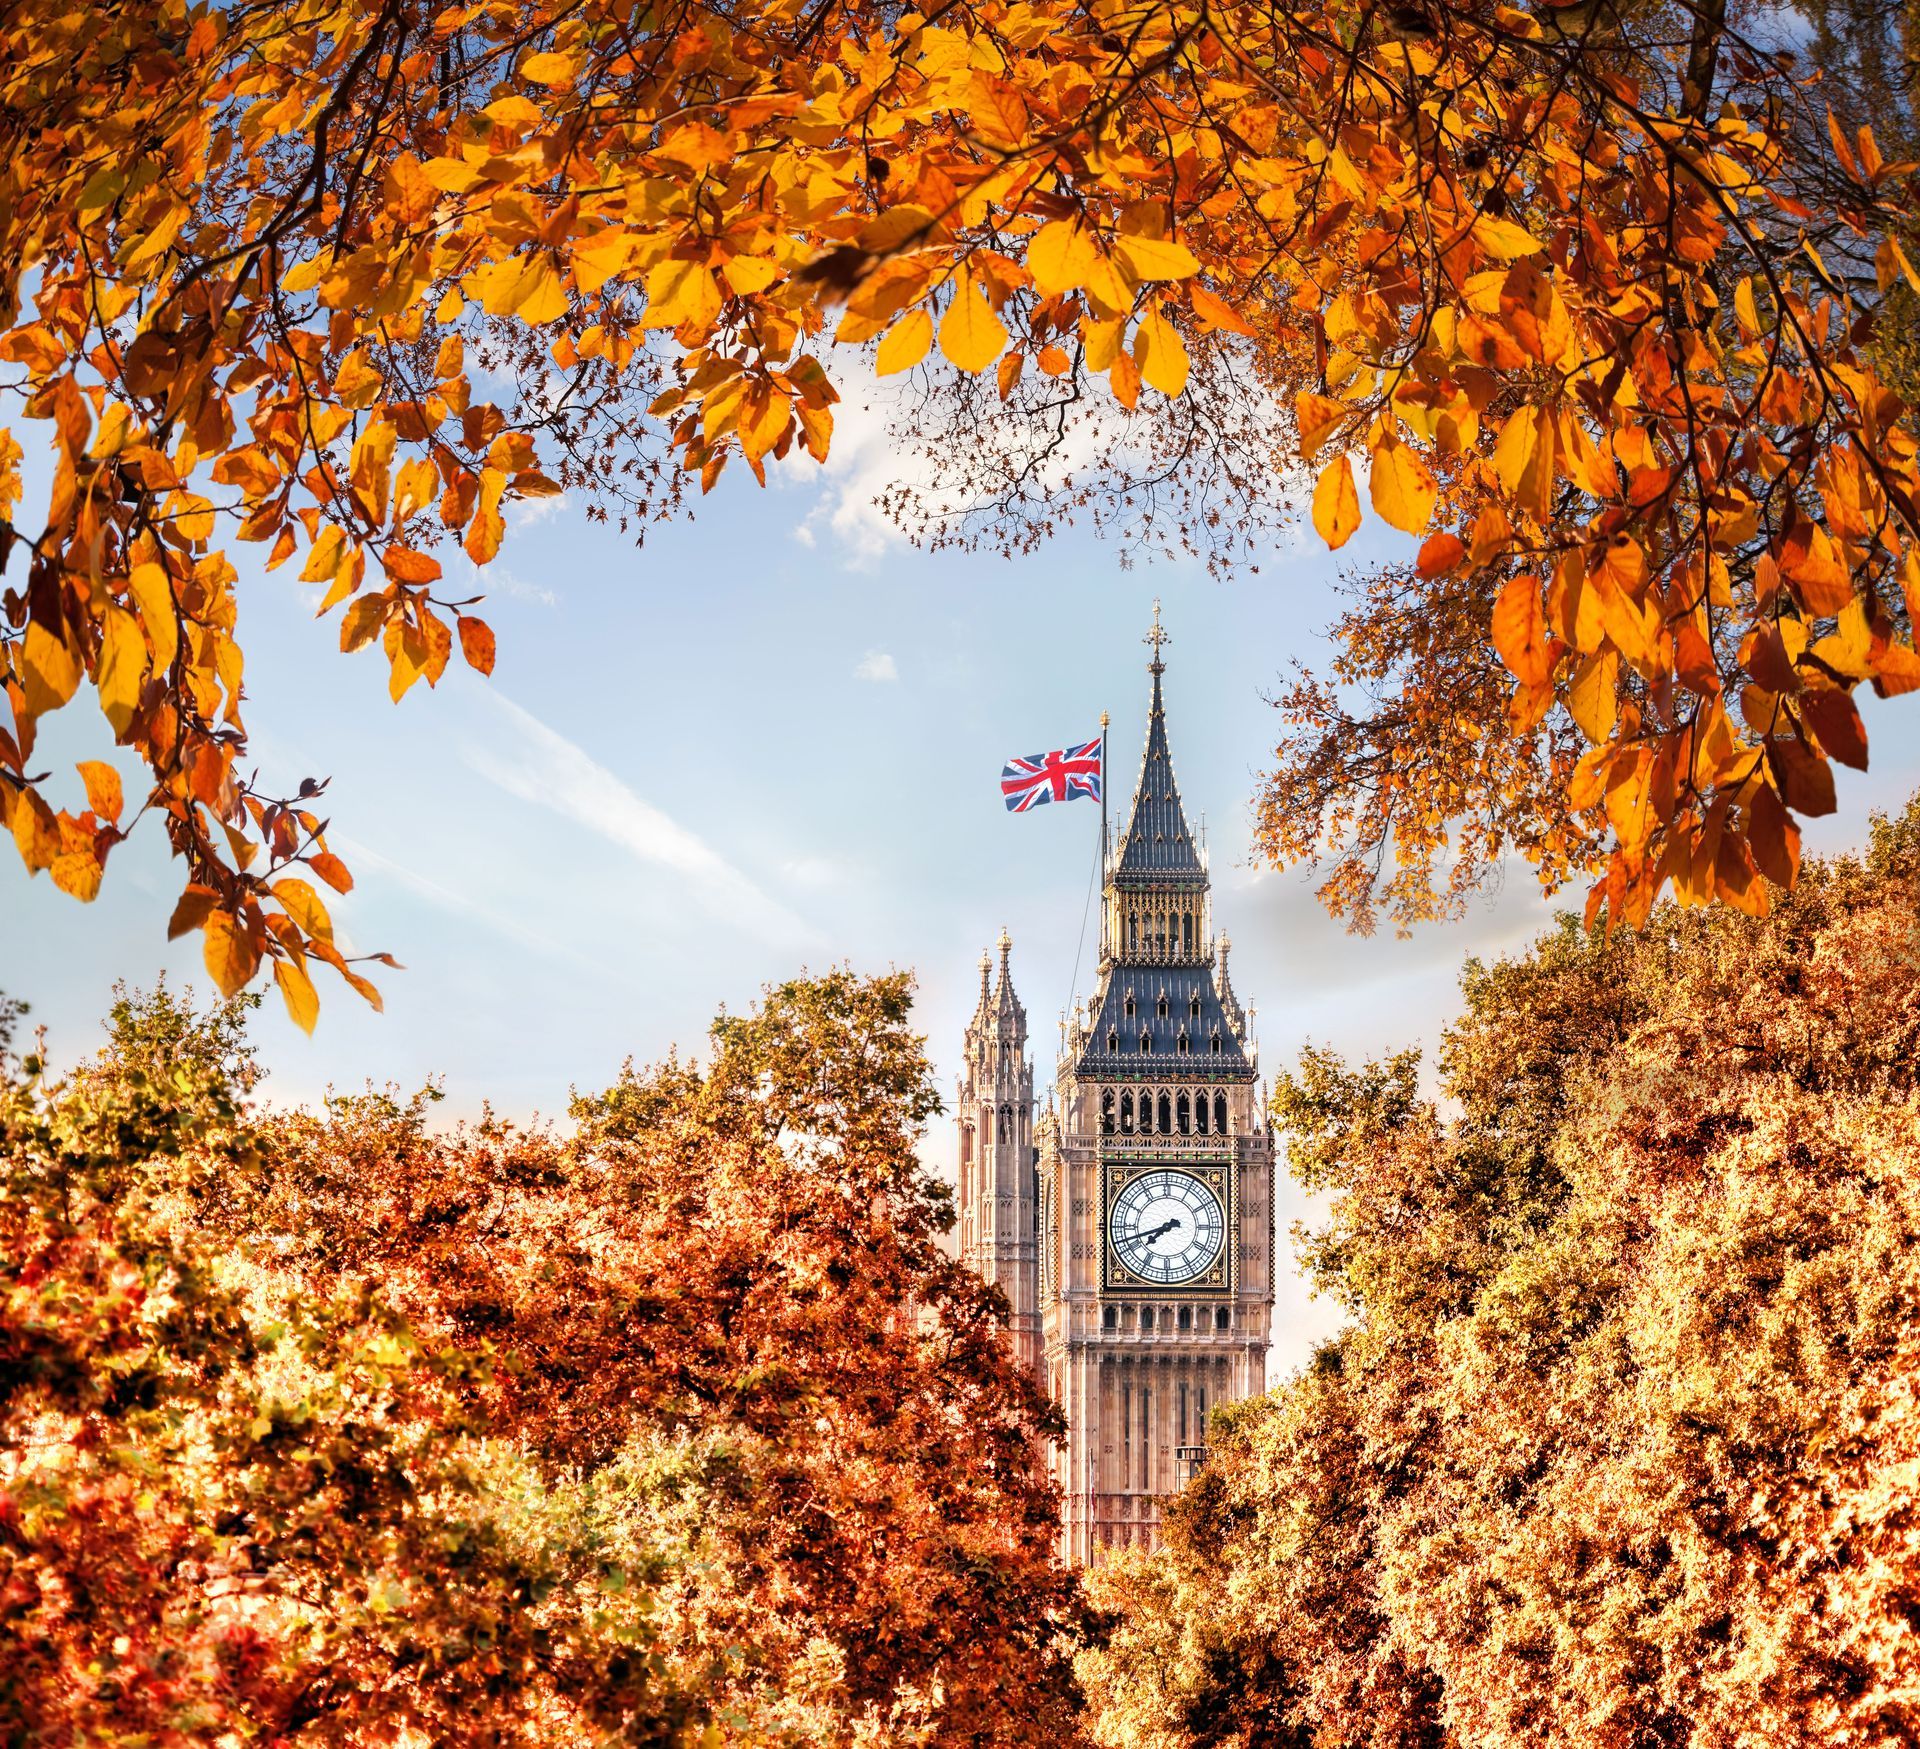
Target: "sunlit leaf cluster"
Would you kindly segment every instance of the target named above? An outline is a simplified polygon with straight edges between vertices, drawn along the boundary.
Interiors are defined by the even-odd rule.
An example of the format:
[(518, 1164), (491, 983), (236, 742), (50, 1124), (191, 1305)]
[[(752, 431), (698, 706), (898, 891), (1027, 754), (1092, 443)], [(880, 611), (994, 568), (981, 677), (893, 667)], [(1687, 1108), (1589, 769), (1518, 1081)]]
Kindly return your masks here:
[[(1418, 542), (1417, 558), (1362, 583), (1332, 686), (1302, 686), (1262, 809), (1262, 848), (1278, 860), (1334, 852), (1327, 899), (1365, 923), (1378, 899), (1411, 921), (1518, 847), (1551, 883), (1593, 871), (1592, 908), (1638, 923), (1661, 891), (1758, 910), (1795, 873), (1799, 818), (1833, 806), (1832, 765), (1867, 758), (1854, 691), (1914, 688), (1916, 445), (1869, 342), (1883, 296), (1918, 279), (1900, 236), (1913, 169), (1832, 120), (1759, 18), (1709, 4), (1199, 6), (970, 0), (931, 12), (785, 0), (638, 8), (623, 0), (165, 2), (10, 14), (0, 44), (0, 350), (20, 416), (0, 432), (1, 645), (13, 725), (0, 743), (0, 801), (25, 865), (85, 900), (135, 817), (158, 813), (189, 876), (174, 928), (200, 931), (223, 991), (270, 967), (297, 1020), (312, 1024), (316, 960), (375, 994), (337, 945), (310, 875), (344, 890), (314, 781), (272, 785), (247, 764), (236, 539), (307, 588), (345, 651), (379, 650), (395, 700), (460, 658), (486, 673), (496, 650), (473, 595), (516, 503), (562, 493), (642, 527), (723, 471), (827, 454), (850, 347), (921, 385), (916, 429), (958, 495), (888, 494), (902, 516), (974, 517), (1017, 546), (1058, 506), (1132, 501), (1190, 546), (1243, 551), (1310, 467), (1313, 524), (1337, 548), (1371, 517)], [(139, 802), (34, 767), (36, 725), (85, 690), (148, 778)]]

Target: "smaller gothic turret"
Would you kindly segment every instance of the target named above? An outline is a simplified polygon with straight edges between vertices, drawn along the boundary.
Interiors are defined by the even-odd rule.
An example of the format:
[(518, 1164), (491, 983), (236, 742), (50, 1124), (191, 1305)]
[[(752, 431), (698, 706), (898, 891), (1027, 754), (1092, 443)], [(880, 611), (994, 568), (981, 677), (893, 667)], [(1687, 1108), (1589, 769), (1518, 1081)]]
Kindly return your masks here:
[(965, 1057), (957, 1104), (960, 1150), (958, 1197), (960, 1257), (987, 1281), (1001, 1288), (1009, 1303), (1015, 1353), (1038, 1378), (1041, 1368), (1042, 1339), (1039, 1300), (1036, 1148), (1032, 1066), (1027, 1057), (1027, 1015), (1015, 992), (1010, 973), (1011, 938), (1002, 929), (997, 982), (988, 956), (982, 956), (980, 999), (965, 1039)]

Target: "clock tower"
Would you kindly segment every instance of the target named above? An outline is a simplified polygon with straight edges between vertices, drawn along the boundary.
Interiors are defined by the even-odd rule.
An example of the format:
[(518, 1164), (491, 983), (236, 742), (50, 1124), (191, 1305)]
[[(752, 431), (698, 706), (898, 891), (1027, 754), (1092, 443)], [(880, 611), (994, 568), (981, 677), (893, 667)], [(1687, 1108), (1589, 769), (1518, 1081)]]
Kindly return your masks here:
[[(1066, 1019), (1051, 1101), (1036, 1127), (1040, 1368), (1069, 1425), (1052, 1461), (1063, 1499), (1062, 1555), (1089, 1564), (1110, 1548), (1156, 1543), (1162, 1502), (1177, 1491), (1203, 1456), (1210, 1410), (1264, 1390), (1273, 1294), (1274, 1145), (1264, 1108), (1250, 1021), (1230, 986), (1227, 937), (1215, 935), (1207, 857), (1188, 824), (1170, 756), (1162, 687), (1164, 643), (1156, 602), (1151, 644), (1151, 695), (1141, 770), (1124, 830), (1104, 853), (1101, 941), (1094, 993)], [(1011, 1292), (1020, 1340), (1022, 1300)]]

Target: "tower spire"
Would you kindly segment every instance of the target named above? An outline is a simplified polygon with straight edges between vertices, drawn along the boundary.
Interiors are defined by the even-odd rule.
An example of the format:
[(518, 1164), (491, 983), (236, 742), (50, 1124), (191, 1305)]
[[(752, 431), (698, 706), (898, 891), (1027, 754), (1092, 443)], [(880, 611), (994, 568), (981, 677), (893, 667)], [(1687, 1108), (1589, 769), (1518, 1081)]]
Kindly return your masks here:
[(1165, 631), (1160, 623), (1161, 601), (1157, 596), (1153, 602), (1153, 622), (1150, 630), (1142, 640), (1153, 648), (1153, 655), (1149, 665), (1149, 672), (1157, 678), (1164, 670), (1164, 664), (1161, 658), (1161, 647), (1171, 641), (1171, 634)]
[(1148, 668), (1152, 679), (1147, 738), (1130, 814), (1108, 877), (1120, 880), (1171, 877), (1204, 877), (1204, 867), (1186, 819), (1174, 777), (1167, 736), (1161, 678), (1165, 670), (1162, 650), (1172, 637), (1160, 623), (1161, 602), (1155, 598), (1153, 623), (1143, 639), (1153, 653)]

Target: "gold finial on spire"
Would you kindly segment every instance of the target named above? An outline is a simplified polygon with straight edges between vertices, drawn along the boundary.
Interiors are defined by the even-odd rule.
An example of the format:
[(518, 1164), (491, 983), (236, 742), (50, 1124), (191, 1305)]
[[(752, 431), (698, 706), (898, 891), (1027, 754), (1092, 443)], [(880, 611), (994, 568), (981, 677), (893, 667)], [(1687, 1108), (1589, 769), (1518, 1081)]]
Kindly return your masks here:
[(1011, 941), (1009, 933), (1004, 924), (997, 943), (1003, 967), (1010, 953)]
[(1153, 602), (1153, 622), (1149, 633), (1142, 639), (1153, 648), (1153, 659), (1150, 665), (1150, 672), (1157, 674), (1163, 671), (1164, 665), (1161, 659), (1161, 647), (1171, 641), (1171, 637), (1160, 624), (1161, 602), (1157, 596)]
[(1103, 710), (1100, 716), (1100, 724), (1104, 732), (1109, 726), (1109, 714)]

